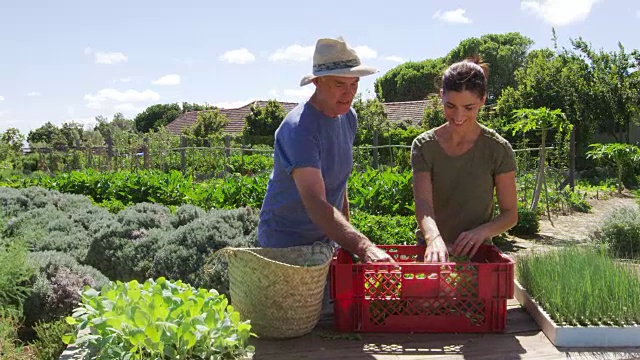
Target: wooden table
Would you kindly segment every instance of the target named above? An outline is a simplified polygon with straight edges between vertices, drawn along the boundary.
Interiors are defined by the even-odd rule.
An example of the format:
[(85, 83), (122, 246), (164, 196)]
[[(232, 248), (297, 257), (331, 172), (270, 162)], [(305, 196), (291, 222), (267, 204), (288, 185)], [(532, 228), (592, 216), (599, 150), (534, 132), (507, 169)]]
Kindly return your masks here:
[(505, 334), (411, 334), (381, 333), (343, 334), (334, 330), (331, 320), (321, 320), (311, 334), (298, 338), (282, 340), (255, 339), (251, 342), (256, 348), (255, 360), (278, 359), (343, 359), (347, 360), (358, 359), (401, 359), (405, 360), (428, 359), (640, 359), (640, 348), (614, 349), (558, 349), (550, 342), (534, 321), (514, 298), (508, 301), (507, 322)]

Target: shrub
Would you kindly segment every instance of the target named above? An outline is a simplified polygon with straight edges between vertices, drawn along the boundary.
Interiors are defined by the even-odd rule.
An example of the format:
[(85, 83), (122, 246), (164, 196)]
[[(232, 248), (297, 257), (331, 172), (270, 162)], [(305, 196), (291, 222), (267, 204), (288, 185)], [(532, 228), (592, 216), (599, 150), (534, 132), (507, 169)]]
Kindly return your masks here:
[(58, 360), (60, 356), (65, 349), (67, 345), (62, 341), (62, 337), (73, 330), (73, 326), (67, 324), (64, 318), (50, 322), (44, 323), (39, 323), (34, 326), (37, 338), (34, 342), (35, 353), (38, 360)]
[(223, 293), (227, 292), (226, 271), (204, 275), (203, 268), (207, 262), (207, 257), (225, 247), (244, 247), (257, 246), (257, 230), (258, 218), (256, 210), (247, 209), (223, 210), (211, 210), (204, 216), (195, 220), (167, 235), (158, 245), (158, 249), (149, 277), (157, 277), (162, 276), (172, 279), (179, 279), (199, 287), (213, 288)]
[(43, 207), (30, 210), (19, 215), (8, 221), (4, 233), (6, 237), (26, 242), (32, 251), (58, 251), (71, 254), (78, 260), (84, 259), (89, 246), (90, 236), (86, 226), (90, 226), (92, 219), (90, 210), (85, 213), (79, 209), (70, 214), (60, 210), (50, 204)]
[(28, 210), (30, 205), (30, 200), (22, 194), (23, 193), (19, 190), (11, 188), (1, 187), (0, 190), (0, 216), (15, 216), (20, 213), (24, 212)]
[(35, 271), (34, 267), (27, 262), (27, 247), (22, 242), (13, 242), (5, 244), (0, 243), (0, 309), (15, 308), (21, 311), (25, 300), (30, 295), (30, 291), (28, 284), (29, 279), (34, 275)]
[(78, 303), (80, 299), (80, 293), (85, 285), (95, 288), (100, 288), (108, 283), (109, 279), (97, 270), (89, 266), (79, 264), (72, 256), (64, 253), (52, 251), (38, 252), (29, 254), (29, 261), (39, 272), (31, 278), (32, 291), (25, 303), (25, 324), (30, 325), (43, 321), (47, 322), (69, 314)]
[(3, 360), (31, 360), (31, 355), (25, 352), (23, 347), (19, 346), (18, 333), (18, 329), (20, 325), (19, 314), (16, 313), (0, 307), (0, 355)]
[(613, 210), (603, 221), (599, 228), (594, 235), (594, 239), (601, 244), (605, 245), (611, 252), (615, 256), (623, 258), (631, 258), (640, 259), (640, 210), (635, 207), (623, 207)]
[(186, 225), (194, 220), (200, 218), (207, 213), (201, 208), (190, 204), (186, 204), (179, 207), (176, 211), (173, 226), (175, 228)]
[[(139, 272), (145, 268), (145, 264), (140, 262), (152, 262), (157, 250), (157, 237), (161, 237), (163, 233), (172, 231), (175, 220), (168, 208), (158, 204), (140, 203), (122, 210), (116, 215), (109, 218), (102, 219), (92, 225), (92, 230), (91, 242), (84, 262), (94, 267), (112, 279), (128, 280), (135, 279), (142, 280), (147, 276)], [(150, 234), (156, 234), (150, 238)]]
[(537, 212), (530, 209), (524, 206), (518, 205), (518, 223), (512, 228), (508, 232), (509, 234), (517, 236), (529, 236), (537, 234), (539, 231), (539, 215)]

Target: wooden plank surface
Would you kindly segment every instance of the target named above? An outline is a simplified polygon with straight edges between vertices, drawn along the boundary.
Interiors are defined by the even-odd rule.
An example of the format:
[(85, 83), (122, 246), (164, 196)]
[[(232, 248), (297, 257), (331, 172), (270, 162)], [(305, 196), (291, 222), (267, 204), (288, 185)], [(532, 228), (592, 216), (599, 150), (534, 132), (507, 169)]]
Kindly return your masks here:
[(347, 360), (364, 359), (390, 360), (395, 359), (409, 360), (424, 359), (627, 359), (640, 358), (640, 348), (628, 349), (559, 349), (552, 345), (535, 322), (514, 298), (508, 302), (507, 323), (505, 334), (413, 334), (379, 333), (343, 334), (334, 330), (330, 320), (323, 319), (310, 334), (298, 338), (282, 340), (254, 339), (252, 343), (256, 348), (255, 360), (286, 359), (316, 360), (321, 359), (343, 359)]

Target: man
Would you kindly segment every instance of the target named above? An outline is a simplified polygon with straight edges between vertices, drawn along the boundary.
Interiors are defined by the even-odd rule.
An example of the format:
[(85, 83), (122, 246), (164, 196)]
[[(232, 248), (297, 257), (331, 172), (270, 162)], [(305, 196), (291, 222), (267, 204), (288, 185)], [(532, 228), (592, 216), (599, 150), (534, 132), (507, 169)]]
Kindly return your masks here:
[(274, 156), (274, 168), (270, 177), (260, 216), (258, 231), (258, 241), (262, 247), (287, 247), (312, 244), (317, 241), (338, 245), (356, 255), (365, 262), (393, 261), (390, 256), (378, 248), (365, 236), (356, 230), (349, 222), (349, 209), (347, 191), (347, 181), (352, 169), (353, 158), (352, 150), (357, 124), (356, 114), (351, 105), (357, 91), (360, 77), (374, 74), (379, 70), (361, 64), (356, 52), (340, 37), (336, 39), (324, 38), (317, 41), (313, 58), (313, 73), (302, 78), (300, 87), (313, 83), (316, 88), (310, 99), (300, 104), (289, 112), (275, 133)]

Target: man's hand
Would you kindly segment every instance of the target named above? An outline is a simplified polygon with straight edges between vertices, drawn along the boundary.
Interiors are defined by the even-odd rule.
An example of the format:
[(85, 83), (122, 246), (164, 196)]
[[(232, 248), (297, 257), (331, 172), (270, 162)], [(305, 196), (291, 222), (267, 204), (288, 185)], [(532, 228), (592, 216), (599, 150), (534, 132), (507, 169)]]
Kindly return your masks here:
[(477, 251), (479, 247), (487, 238), (486, 234), (480, 229), (476, 228), (465, 232), (462, 232), (457, 239), (453, 246), (453, 254), (457, 256), (462, 256), (467, 255), (470, 259), (474, 256)]
[(424, 262), (447, 262), (449, 253), (446, 245), (443, 240), (441, 236), (438, 235), (437, 237), (429, 242), (425, 252)]
[(395, 262), (391, 256), (383, 250), (374, 245), (366, 248), (364, 254), (361, 258), (364, 263), (390, 262)]

